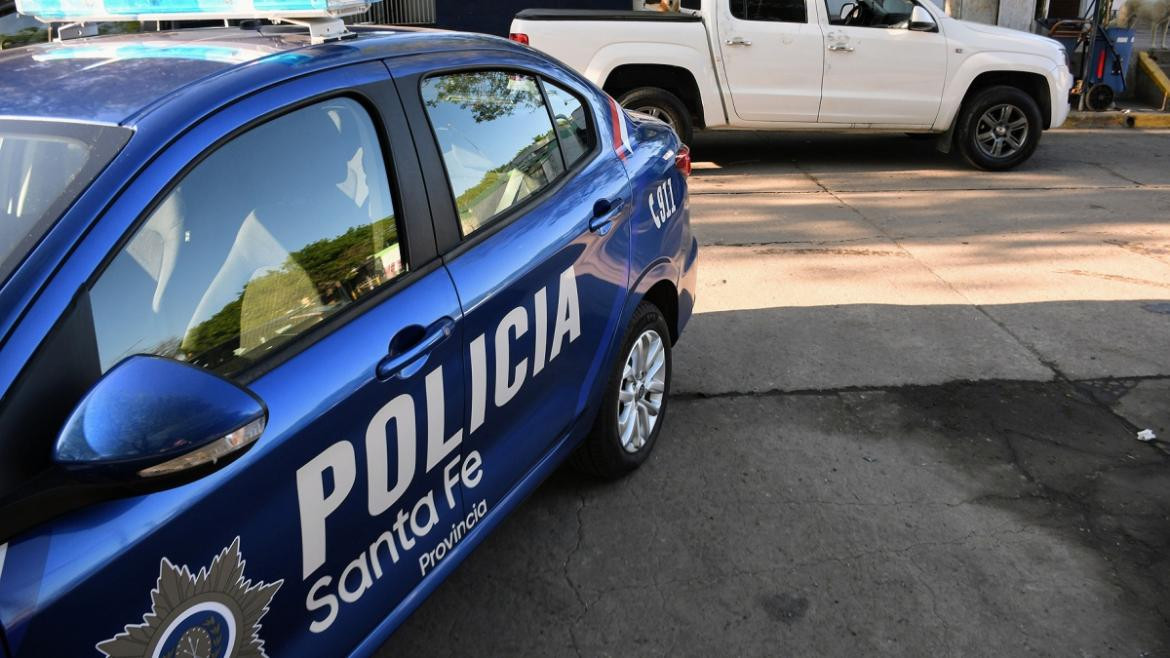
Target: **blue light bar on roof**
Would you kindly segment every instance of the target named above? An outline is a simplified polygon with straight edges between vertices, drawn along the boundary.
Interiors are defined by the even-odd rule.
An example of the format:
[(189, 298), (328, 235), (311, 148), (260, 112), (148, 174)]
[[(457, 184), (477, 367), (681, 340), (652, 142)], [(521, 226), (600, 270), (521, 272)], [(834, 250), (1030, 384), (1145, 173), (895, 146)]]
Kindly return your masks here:
[(365, 12), (375, 0), (16, 0), (17, 12), (48, 22), (74, 22), (78, 23), (155, 20), (206, 20), (210, 19), (295, 18), (337, 17)]

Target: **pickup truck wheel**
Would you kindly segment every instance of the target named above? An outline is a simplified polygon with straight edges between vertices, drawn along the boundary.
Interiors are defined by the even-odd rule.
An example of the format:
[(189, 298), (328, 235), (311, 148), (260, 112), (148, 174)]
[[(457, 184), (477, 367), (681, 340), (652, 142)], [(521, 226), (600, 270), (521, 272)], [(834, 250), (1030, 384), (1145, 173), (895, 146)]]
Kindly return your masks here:
[(624, 108), (652, 116), (665, 122), (671, 126), (685, 144), (691, 144), (693, 137), (693, 125), (690, 114), (681, 100), (670, 92), (660, 88), (650, 87), (641, 87), (630, 91), (620, 97), (619, 102)]
[(980, 91), (966, 103), (960, 115), (956, 137), (958, 147), (968, 162), (980, 169), (993, 171), (1006, 170), (1021, 164), (1033, 154), (1039, 142), (1042, 129), (1042, 119), (1040, 109), (1033, 98), (1018, 88), (1007, 86), (996, 86)]
[(590, 433), (569, 459), (572, 467), (587, 474), (607, 479), (615, 479), (635, 469), (645, 461), (652, 449), (661, 430), (667, 409), (672, 370), (670, 333), (661, 311), (650, 302), (643, 302), (637, 309), (622, 342), (617, 361), (612, 368), (596, 419)]

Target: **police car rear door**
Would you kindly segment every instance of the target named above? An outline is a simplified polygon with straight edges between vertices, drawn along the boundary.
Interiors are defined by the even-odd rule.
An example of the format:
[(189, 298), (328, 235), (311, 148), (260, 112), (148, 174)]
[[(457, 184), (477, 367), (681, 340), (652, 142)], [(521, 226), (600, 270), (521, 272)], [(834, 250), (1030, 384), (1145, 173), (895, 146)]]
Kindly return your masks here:
[(467, 372), (466, 459), (481, 462), (485, 481), (466, 495), (468, 513), (482, 516), (524, 479), (591, 406), (611, 365), (610, 351), (627, 293), (630, 246), (630, 188), (626, 172), (606, 132), (609, 108), (594, 90), (547, 62), (518, 54), (492, 53), (490, 57), (465, 56), (459, 68), (434, 70), (427, 61), (396, 63), (395, 77), (415, 133), (435, 217), (437, 238), (464, 307)]

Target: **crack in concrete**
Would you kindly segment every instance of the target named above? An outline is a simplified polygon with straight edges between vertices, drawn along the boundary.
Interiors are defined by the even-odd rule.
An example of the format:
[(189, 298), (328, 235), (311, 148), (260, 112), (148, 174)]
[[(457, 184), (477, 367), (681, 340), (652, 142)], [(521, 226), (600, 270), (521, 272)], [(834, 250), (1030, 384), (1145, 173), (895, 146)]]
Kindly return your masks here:
[(1066, 274), (1085, 277), (1096, 278), (1104, 280), (1161, 288), (1170, 289), (1170, 283), (1166, 283), (1133, 277), (1104, 273), (1093, 272), (1077, 269), (1071, 270), (1057, 270), (1056, 274)]
[(576, 655), (580, 658), (583, 654), (576, 633), (576, 626), (585, 618), (589, 610), (589, 604), (581, 593), (580, 588), (571, 577), (569, 567), (573, 558), (580, 550), (584, 540), (583, 523), (582, 515), (586, 502), (584, 491), (577, 487), (576, 492), (578, 496), (578, 504), (575, 515), (577, 524), (575, 544), (566, 556), (562, 565), (562, 575), (566, 583), (574, 595), (581, 609), (569, 625), (568, 629), (572, 646)]
[(748, 248), (765, 247), (781, 245), (822, 245), (826, 246), (867, 242), (883, 238), (882, 234), (864, 237), (835, 240), (786, 240), (751, 242), (720, 242), (716, 241), (708, 242), (700, 242), (701, 246), (737, 248)]
[[(671, 400), (712, 400), (741, 397), (812, 396), (825, 396), (846, 393), (892, 392), (902, 392), (975, 385), (1032, 385), (1057, 383), (1057, 380), (1015, 380), (994, 378), (979, 380), (962, 379), (932, 384), (864, 385), (827, 388), (793, 389), (784, 389), (776, 388), (758, 391), (682, 392), (671, 392)], [(1081, 380), (1059, 380), (1063, 383), (1074, 384), (1082, 382), (1139, 380), (1140, 381), (1170, 381), (1170, 374)]]
[(993, 316), (983, 305), (977, 304), (931, 267), (908, 250), (900, 239), (892, 235), (876, 222), (826, 186), (813, 174), (797, 164), (797, 168), (816, 184), (865, 222), (870, 225), (925, 270), (947, 289), (966, 302), (1027, 351), (1044, 367), (1054, 372), (1056, 378), (1067, 379), (1054, 362), (1045, 358), (1036, 347), (1026, 341)]
[(1083, 164), (1086, 164), (1100, 168), (1111, 175), (1126, 181), (1139, 188), (1148, 187), (1140, 182), (1118, 172), (1111, 167), (1099, 162), (1086, 162)]

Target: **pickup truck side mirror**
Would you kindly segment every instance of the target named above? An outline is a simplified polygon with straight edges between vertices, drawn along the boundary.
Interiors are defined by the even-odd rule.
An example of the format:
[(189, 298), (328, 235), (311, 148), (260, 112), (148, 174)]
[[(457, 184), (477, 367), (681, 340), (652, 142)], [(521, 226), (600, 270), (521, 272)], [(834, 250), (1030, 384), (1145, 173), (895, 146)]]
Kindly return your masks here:
[(908, 29), (915, 31), (934, 31), (937, 25), (930, 13), (923, 7), (915, 5), (911, 12), (908, 24)]
[(129, 357), (105, 374), (79, 403), (60, 432), (52, 453), (52, 461), (78, 480), (122, 484), (153, 482), (153, 487), (164, 487), (176, 480), (212, 469), (221, 461), (239, 455), (258, 439), (267, 422), (267, 411), (262, 402), (246, 390), (208, 371), (170, 359), (141, 355)]
[(843, 21), (848, 19), (852, 13), (856, 6), (856, 3), (848, 2), (843, 5), (840, 9), (839, 14), (839, 19)]

